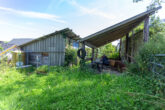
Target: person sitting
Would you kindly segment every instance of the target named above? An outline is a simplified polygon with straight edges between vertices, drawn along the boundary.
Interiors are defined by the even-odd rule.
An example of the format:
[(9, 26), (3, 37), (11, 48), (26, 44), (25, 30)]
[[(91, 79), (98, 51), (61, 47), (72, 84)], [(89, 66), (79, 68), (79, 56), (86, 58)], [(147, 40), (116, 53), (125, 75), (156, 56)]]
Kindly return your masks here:
[(106, 55), (103, 55), (101, 60), (103, 64), (104, 65), (109, 66), (109, 61)]

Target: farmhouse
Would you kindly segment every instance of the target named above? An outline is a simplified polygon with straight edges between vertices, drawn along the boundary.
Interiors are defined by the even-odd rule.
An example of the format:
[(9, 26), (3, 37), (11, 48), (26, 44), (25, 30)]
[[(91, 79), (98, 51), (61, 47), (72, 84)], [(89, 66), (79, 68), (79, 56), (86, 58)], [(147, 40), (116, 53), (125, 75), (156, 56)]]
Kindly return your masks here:
[(25, 53), (25, 65), (39, 65), (37, 66), (44, 65), (57, 65), (59, 66), (64, 65), (65, 55), (65, 48), (69, 45), (74, 46), (74, 47), (79, 45), (77, 44), (76, 46), (77, 40), (80, 40), (79, 36), (74, 33), (71, 29), (67, 28), (59, 31), (57, 31), (52, 33), (41, 37), (30, 41), (30, 42), (25, 43), (19, 46), (21, 50), (21, 51)]

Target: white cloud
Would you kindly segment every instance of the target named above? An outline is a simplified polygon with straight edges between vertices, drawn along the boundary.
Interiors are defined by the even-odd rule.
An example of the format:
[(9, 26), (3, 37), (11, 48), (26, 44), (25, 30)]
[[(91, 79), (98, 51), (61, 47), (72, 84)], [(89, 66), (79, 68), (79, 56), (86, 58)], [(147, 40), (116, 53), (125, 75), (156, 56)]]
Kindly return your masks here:
[(93, 15), (98, 16), (109, 19), (114, 19), (117, 18), (113, 15), (109, 13), (106, 13), (96, 8), (88, 8), (81, 5), (76, 2), (77, 1), (71, 0), (67, 0), (67, 2), (68, 2), (73, 6), (74, 6), (80, 10), (83, 14)]
[(26, 11), (11, 9), (13, 8), (0, 7), (0, 11), (1, 10), (15, 14), (16, 14), (27, 17), (32, 18), (44, 19), (54, 21), (61, 23), (65, 23), (65, 21), (61, 20), (60, 17), (55, 15), (43, 13), (30, 11)]

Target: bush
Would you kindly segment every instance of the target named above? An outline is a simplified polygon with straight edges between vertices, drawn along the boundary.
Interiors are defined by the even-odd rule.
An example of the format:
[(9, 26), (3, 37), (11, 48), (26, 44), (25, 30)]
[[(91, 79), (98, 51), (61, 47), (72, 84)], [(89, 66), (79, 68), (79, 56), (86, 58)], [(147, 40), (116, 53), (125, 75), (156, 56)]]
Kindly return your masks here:
[(3, 48), (0, 44), (0, 52), (3, 51)]
[(77, 62), (77, 53), (76, 49), (71, 48), (73, 47), (68, 47), (67, 49), (66, 47), (65, 58), (65, 66), (69, 66), (70, 65), (78, 63)]
[(4, 71), (9, 68), (10, 68), (10, 66), (8, 62), (8, 60), (6, 56), (1, 56), (0, 59), (0, 70)]
[(17, 71), (24, 74), (29, 75), (33, 73), (34, 72), (35, 72), (36, 67), (30, 66), (31, 67), (21, 68), (17, 68)]
[[(165, 54), (165, 33), (159, 33), (151, 39), (148, 43), (144, 44), (144, 46), (140, 49), (139, 53), (135, 58), (135, 62), (133, 64), (129, 64), (128, 67), (128, 73), (133, 74), (140, 75), (144, 78), (150, 81), (150, 84), (152, 84), (152, 89), (153, 89), (152, 93), (157, 96), (164, 98), (165, 98), (165, 61), (165, 57), (156, 57), (155, 54)], [(159, 63), (163, 65), (164, 65), (164, 67), (158, 67), (156, 71), (153, 71), (153, 66), (152, 62)], [(163, 102), (164, 104), (165, 102), (165, 101)], [(158, 104), (160, 104), (159, 102)]]
[(119, 59), (119, 52), (115, 52), (111, 54), (110, 58), (113, 59)]
[[(135, 62), (136, 63), (128, 65), (130, 73), (141, 74), (139, 73), (144, 74), (148, 74), (152, 73), (151, 69), (152, 65), (151, 62), (153, 62), (156, 57), (155, 58), (155, 54), (165, 54), (165, 35), (164, 33), (160, 33), (158, 34), (147, 43), (145, 44), (144, 45), (139, 51), (137, 55), (136, 57), (135, 55)], [(163, 61), (165, 61), (164, 57), (163, 57), (158, 60), (160, 61), (158, 62), (163, 63)]]
[(99, 57), (103, 57), (101, 56), (106, 55), (108, 58), (117, 59), (119, 58), (119, 53), (114, 45), (111, 44), (113, 43), (110, 43), (106, 45), (99, 48)]
[(44, 66), (41, 66), (36, 69), (36, 73), (40, 74), (41, 73), (48, 73), (49, 69), (50, 68), (46, 65), (42, 65)]

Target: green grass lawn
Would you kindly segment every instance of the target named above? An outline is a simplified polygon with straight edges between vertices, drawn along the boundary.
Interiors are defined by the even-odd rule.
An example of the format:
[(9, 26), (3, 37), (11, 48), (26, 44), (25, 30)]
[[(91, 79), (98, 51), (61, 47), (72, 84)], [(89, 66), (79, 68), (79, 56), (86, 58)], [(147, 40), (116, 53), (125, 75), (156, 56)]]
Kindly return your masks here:
[(53, 110), (51, 109), (66, 110), (70, 109), (79, 110), (91, 109), (93, 110), (102, 109), (102, 110), (106, 109), (111, 110), (109, 109), (120, 110), (129, 110), (136, 109), (134, 110), (145, 109), (155, 109), (155, 108), (159, 109), (156, 104), (152, 104), (146, 101), (149, 98), (144, 95), (136, 95), (139, 94), (150, 94), (151, 92), (150, 87), (146, 80), (142, 79), (141, 77), (135, 76), (121, 75), (119, 76), (107, 74), (95, 74), (91, 71), (81, 71), (76, 67), (72, 68), (56, 67), (52, 67), (47, 75), (38, 75), (34, 73), (30, 75), (25, 74), (18, 71), (14, 69), (8, 69), (4, 72), (0, 71), (0, 110)]

